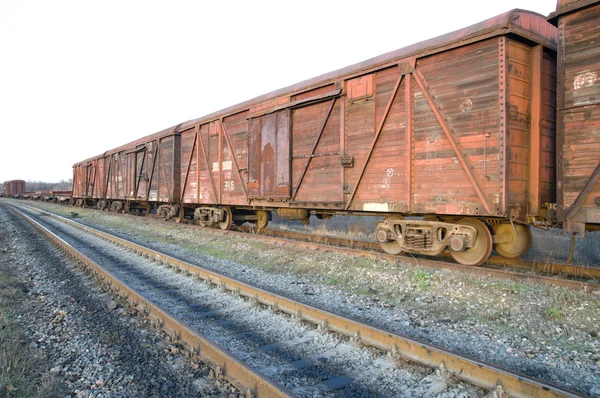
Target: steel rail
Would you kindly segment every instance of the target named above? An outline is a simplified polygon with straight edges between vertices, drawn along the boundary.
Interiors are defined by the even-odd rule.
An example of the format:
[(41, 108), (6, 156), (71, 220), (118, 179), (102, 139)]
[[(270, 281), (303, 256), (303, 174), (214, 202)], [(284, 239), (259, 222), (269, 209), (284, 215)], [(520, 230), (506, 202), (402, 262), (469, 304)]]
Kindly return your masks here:
[(305, 321), (319, 325), (322, 330), (330, 330), (349, 337), (355, 341), (387, 351), (396, 358), (410, 361), (434, 368), (441, 367), (453, 377), (488, 390), (499, 390), (511, 397), (581, 397), (581, 395), (524, 375), (432, 345), (424, 341), (399, 334), (346, 317), (286, 298), (237, 280), (203, 268), (93, 228), (54, 214), (45, 213), (52, 217), (74, 227), (131, 250), (159, 262), (178, 268), (184, 272), (261, 303)]
[(374, 242), (356, 241), (351, 241), (347, 239), (334, 237), (324, 237), (317, 239), (326, 243), (319, 243), (312, 241), (313, 237), (310, 235), (289, 231), (269, 230), (267, 237), (284, 241), (294, 241), (307, 248), (327, 250), (340, 253), (347, 253), (361, 257), (385, 260), (391, 262), (400, 262), (404, 265), (408, 265), (447, 270), (481, 276), (490, 276), (499, 279), (527, 282), (553, 286), (559, 286), (589, 293), (596, 290), (600, 290), (600, 284), (571, 279), (557, 278), (552, 276), (532, 274), (495, 268), (491, 268), (490, 265), (511, 268), (560, 276), (568, 276), (580, 278), (592, 279), (600, 281), (600, 268), (518, 259), (511, 260), (496, 256), (491, 257), (487, 262), (488, 266), (476, 267), (422, 257), (412, 257), (408, 255), (392, 255), (378, 251), (380, 246)]
[[(492, 256), (487, 262), (487, 266), (477, 267), (469, 266), (427, 257), (415, 257), (408, 255), (393, 255), (381, 252), (378, 244), (374, 242), (356, 241), (336, 237), (324, 236), (315, 237), (311, 235), (291, 231), (271, 230), (266, 230), (261, 234), (252, 234), (253, 239), (284, 244), (289, 244), (315, 250), (319, 250), (352, 255), (360, 257), (386, 261), (394, 263), (402, 263), (402, 265), (446, 270), (484, 277), (492, 277), (496, 279), (515, 281), (551, 286), (557, 286), (573, 290), (589, 293), (600, 290), (600, 284), (572, 279), (565, 279), (564, 276), (591, 279), (600, 282), (600, 268), (522, 259), (505, 259), (499, 256)], [(228, 231), (188, 225), (189, 228), (199, 228), (214, 234), (242, 236), (247, 237), (248, 232)], [(512, 271), (505, 269), (495, 268), (491, 266), (514, 268), (522, 271)], [(34, 206), (19, 204), (33, 209), (42, 210)], [(541, 274), (523, 273), (528, 272), (537, 272)]]
[(21, 216), (39, 231), (57, 247), (64, 252), (85, 270), (88, 270), (114, 293), (119, 295), (126, 299), (132, 307), (139, 310), (156, 325), (160, 327), (174, 340), (182, 343), (195, 358), (205, 363), (213, 369), (217, 375), (220, 375), (240, 390), (248, 397), (294, 397), (293, 393), (264, 376), (244, 363), (200, 333), (194, 330), (176, 317), (168, 313), (154, 304), (142, 294), (134, 290), (117, 277), (83, 254), (45, 227), (27, 215), (12, 206), (8, 206), (12, 211)]
[[(567, 264), (521, 259), (506, 259), (499, 256), (492, 256), (487, 261), (488, 265), (502, 266), (550, 274), (600, 280), (600, 268)], [(325, 236), (320, 239), (330, 244), (338, 245), (356, 249), (367, 250), (380, 250), (380, 245), (374, 242), (362, 241), (353, 241), (343, 238)], [(286, 237), (289, 239), (311, 239), (310, 235), (300, 233), (291, 231), (268, 230), (267, 235), (281, 237)], [(412, 258), (405, 255), (387, 255), (391, 258)], [(463, 268), (471, 269), (475, 267), (456, 264)], [(485, 266), (480, 268), (488, 269)], [(600, 290), (600, 285), (596, 287)], [(423, 257), (418, 258), (423, 260)]]

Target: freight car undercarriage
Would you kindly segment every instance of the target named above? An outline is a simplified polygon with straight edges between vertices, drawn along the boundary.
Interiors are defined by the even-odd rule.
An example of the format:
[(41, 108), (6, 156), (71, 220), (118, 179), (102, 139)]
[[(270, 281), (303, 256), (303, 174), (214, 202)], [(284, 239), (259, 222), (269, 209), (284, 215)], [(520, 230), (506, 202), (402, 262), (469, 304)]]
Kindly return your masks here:
[(234, 225), (239, 226), (247, 222), (254, 224), (258, 230), (266, 228), (274, 211), (281, 219), (299, 220), (308, 225), (311, 214), (321, 219), (329, 219), (336, 215), (353, 215), (386, 217), (376, 224), (375, 236), (383, 251), (390, 254), (399, 254), (406, 253), (430, 256), (438, 256), (447, 251), (460, 265), (479, 266), (489, 258), (493, 249), (504, 258), (513, 259), (523, 256), (531, 247), (532, 237), (529, 226), (500, 218), (484, 218), (431, 215), (422, 215), (423, 219), (416, 219), (419, 215), (410, 214), (411, 219), (406, 219), (399, 214), (330, 211), (286, 208), (271, 208), (257, 209), (252, 207), (212, 206), (185, 206), (169, 204), (157, 204), (149, 202), (114, 200), (115, 201), (90, 199), (73, 199), (72, 205), (78, 207), (91, 207), (103, 211), (148, 215), (155, 212), (157, 217), (167, 220), (174, 219), (179, 223), (188, 221), (203, 227), (218, 227), (224, 230), (230, 230)]

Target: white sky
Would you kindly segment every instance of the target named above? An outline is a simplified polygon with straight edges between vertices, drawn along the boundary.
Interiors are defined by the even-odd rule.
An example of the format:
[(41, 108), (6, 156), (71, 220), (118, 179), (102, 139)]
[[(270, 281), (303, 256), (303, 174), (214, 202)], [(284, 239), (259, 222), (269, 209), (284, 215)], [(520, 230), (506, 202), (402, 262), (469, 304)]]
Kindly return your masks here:
[(127, 142), (291, 84), (430, 38), (476, 23), (514, 8), (528, 9), (546, 15), (555, 10), (557, 0), (367, 1), (176, 1), (0, 0), (0, 181), (19, 179), (53, 182), (71, 177), (72, 164)]

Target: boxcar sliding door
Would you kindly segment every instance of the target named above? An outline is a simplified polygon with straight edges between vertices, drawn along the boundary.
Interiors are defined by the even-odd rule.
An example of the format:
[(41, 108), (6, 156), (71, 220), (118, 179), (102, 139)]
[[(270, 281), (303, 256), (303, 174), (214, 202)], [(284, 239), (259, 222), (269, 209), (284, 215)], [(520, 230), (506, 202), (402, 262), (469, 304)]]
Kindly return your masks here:
[(249, 150), (248, 163), (248, 198), (263, 199), (274, 199), (285, 200), (290, 198), (290, 110), (284, 110), (249, 120), (249, 139), (248, 146)]

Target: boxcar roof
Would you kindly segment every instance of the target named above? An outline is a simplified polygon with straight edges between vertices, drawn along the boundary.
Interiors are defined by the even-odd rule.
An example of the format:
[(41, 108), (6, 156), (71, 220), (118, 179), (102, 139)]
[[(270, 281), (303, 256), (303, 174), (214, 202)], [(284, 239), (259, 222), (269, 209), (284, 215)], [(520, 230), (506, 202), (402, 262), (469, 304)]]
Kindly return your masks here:
[(555, 12), (551, 13), (548, 17), (548, 21), (556, 26), (558, 21), (558, 17), (562, 15), (571, 13), (576, 11), (580, 9), (588, 7), (600, 2), (600, 0), (557, 0), (557, 8)]
[[(255, 105), (282, 96), (306, 91), (326, 85), (346, 76), (373, 69), (401, 59), (419, 56), (423, 56), (443, 51), (466, 44), (479, 38), (485, 38), (512, 33), (543, 45), (555, 51), (557, 47), (556, 38), (556, 29), (546, 21), (546, 17), (534, 12), (519, 9), (515, 9), (502, 14), (459, 30), (430, 39), (396, 50), (381, 55), (353, 65), (336, 70), (254, 98), (199, 118), (187, 121), (131, 142), (97, 156), (78, 162), (74, 166), (117, 152), (184, 130), (192, 126), (214, 120), (220, 117), (245, 111)], [(561, 0), (566, 2), (575, 0)]]

